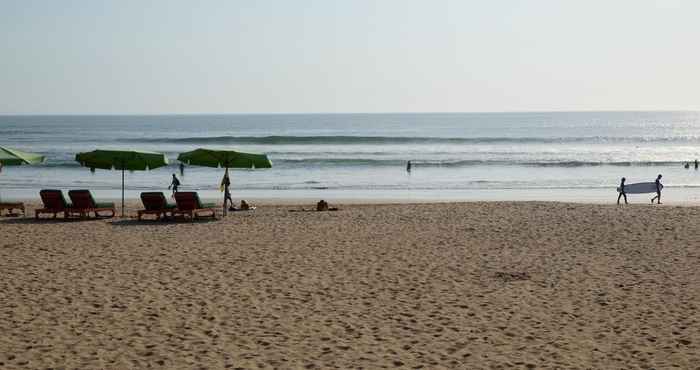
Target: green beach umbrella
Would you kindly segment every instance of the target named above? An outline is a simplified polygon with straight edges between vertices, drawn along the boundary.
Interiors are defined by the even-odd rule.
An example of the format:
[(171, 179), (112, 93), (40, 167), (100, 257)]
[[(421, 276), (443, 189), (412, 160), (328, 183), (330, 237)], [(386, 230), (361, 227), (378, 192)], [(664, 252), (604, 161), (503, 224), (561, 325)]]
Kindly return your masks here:
[(165, 166), (168, 164), (168, 158), (162, 153), (141, 151), (121, 150), (93, 150), (95, 151), (78, 153), (74, 159), (83, 166), (91, 169), (122, 170), (122, 217), (124, 217), (124, 187), (125, 171), (147, 170)]
[(25, 152), (5, 147), (0, 147), (0, 164), (4, 166), (18, 165), (29, 164), (37, 164), (41, 163), (46, 159), (43, 155), (32, 153)]
[(240, 152), (229, 150), (213, 150), (200, 148), (192, 151), (179, 154), (177, 159), (182, 162), (191, 165), (220, 168), (271, 168), (272, 164), (265, 154), (253, 154)]
[(44, 156), (39, 154), (20, 151), (18, 150), (0, 146), (0, 172), (4, 166), (15, 166), (27, 164), (38, 164), (44, 162), (45, 158)]
[[(272, 168), (272, 163), (265, 154), (256, 154), (246, 153), (230, 150), (213, 150), (200, 148), (192, 151), (179, 154), (177, 159), (181, 162), (191, 165), (202, 166), (227, 169), (232, 168), (248, 168), (252, 169), (261, 168)], [(224, 216), (226, 213), (226, 208), (224, 203)]]

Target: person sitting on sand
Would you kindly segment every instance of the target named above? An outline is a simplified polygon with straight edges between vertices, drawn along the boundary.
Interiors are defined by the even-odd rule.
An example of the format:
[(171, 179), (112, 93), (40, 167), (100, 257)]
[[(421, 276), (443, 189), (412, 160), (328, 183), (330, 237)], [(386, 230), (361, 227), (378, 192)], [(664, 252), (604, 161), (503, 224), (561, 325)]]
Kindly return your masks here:
[(686, 162), (684, 166), (685, 169), (689, 169), (690, 165), (690, 164)]
[(628, 203), (625, 190), (625, 183), (626, 179), (624, 177), (621, 179), (620, 188), (620, 192), (617, 199), (617, 203), (619, 206), (620, 202), (620, 198), (624, 196), (625, 204), (629, 204)]
[(660, 181), (661, 181), (662, 176), (663, 175), (659, 174), (656, 179), (655, 182), (657, 195), (651, 199), (651, 203), (653, 204), (655, 199), (657, 199), (657, 204), (661, 204), (661, 193), (662, 185)]
[(317, 204), (316, 211), (337, 211), (340, 210), (336, 207), (330, 207), (328, 203), (324, 200), (320, 200)]
[(240, 206), (240, 210), (249, 210), (251, 209), (250, 205), (244, 200), (241, 200)]

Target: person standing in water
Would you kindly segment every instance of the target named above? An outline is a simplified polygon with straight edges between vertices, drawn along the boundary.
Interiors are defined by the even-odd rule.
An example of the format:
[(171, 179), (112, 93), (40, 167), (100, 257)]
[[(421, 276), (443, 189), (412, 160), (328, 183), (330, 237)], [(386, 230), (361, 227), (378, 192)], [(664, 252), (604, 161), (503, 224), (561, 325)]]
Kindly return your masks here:
[(411, 171), (411, 169), (412, 165), (410, 159), (407, 163), (406, 170), (409, 174)]
[(628, 204), (627, 197), (626, 198), (625, 183), (626, 179), (623, 177), (621, 180), (621, 182), (619, 187), (620, 191), (617, 199), (617, 203), (619, 206), (620, 202), (620, 198), (624, 196), (625, 204)]
[(172, 189), (172, 197), (174, 198), (176, 192), (177, 194), (178, 190), (178, 189), (180, 185), (180, 182), (175, 173), (173, 173), (172, 176), (172, 180), (170, 186), (168, 186), (168, 189)]
[(662, 185), (660, 181), (661, 181), (662, 176), (663, 175), (659, 174), (656, 179), (655, 182), (657, 195), (651, 199), (651, 203), (653, 204), (655, 199), (657, 199), (657, 204), (661, 204), (661, 195)]
[(698, 165), (699, 165), (697, 158), (694, 162), (694, 169), (696, 170), (698, 169)]

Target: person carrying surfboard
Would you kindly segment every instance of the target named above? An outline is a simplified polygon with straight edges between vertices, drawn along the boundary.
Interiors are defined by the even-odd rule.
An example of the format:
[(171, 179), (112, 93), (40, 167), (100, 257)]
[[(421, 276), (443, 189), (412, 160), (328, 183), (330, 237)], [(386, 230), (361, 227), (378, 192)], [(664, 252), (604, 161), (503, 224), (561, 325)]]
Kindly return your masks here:
[(657, 195), (651, 199), (651, 203), (653, 204), (655, 199), (657, 199), (657, 204), (661, 204), (661, 193), (662, 185), (660, 181), (661, 181), (662, 176), (663, 175), (659, 174), (656, 179), (655, 182)]
[(619, 206), (620, 202), (620, 198), (624, 196), (625, 204), (628, 204), (627, 198), (625, 190), (625, 183), (626, 179), (623, 177), (621, 180), (621, 181), (619, 189), (620, 189), (619, 194), (617, 199), (617, 203)]

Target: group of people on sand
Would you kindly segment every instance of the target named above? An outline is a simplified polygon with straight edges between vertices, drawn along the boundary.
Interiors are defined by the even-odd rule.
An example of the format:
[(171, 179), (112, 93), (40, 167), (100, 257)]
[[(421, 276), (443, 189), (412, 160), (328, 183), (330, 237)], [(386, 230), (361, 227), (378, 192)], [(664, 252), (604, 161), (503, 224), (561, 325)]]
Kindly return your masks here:
[[(240, 208), (235, 208), (233, 200), (231, 196), (230, 189), (231, 182), (229, 176), (228, 169), (227, 169), (222, 180), (220, 185), (220, 189), (224, 192), (224, 208), (229, 207), (228, 210), (230, 211), (243, 210), (247, 210), (251, 208), (249, 204), (244, 200), (241, 201)], [(175, 173), (173, 173), (171, 183), (167, 188), (172, 190), (172, 196), (174, 199), (176, 193), (178, 192), (178, 189), (181, 184), (178, 178)], [(182, 166), (181, 168), (181, 176), (184, 172)]]
[[(652, 205), (656, 199), (657, 204), (661, 204), (661, 193), (663, 186), (661, 182), (662, 176), (660, 173), (655, 180), (655, 190), (656, 194), (651, 200)], [(624, 197), (625, 204), (628, 204), (627, 199), (627, 195), (625, 185), (626, 178), (622, 177), (619, 188), (619, 194), (617, 200), (617, 204), (620, 204), (620, 199)], [(698, 170), (700, 163), (696, 158), (693, 162), (694, 168), (696, 170)], [(683, 165), (685, 169), (689, 169), (691, 165), (691, 162), (687, 162)]]
[[(661, 193), (663, 186), (661, 182), (662, 176), (660, 173), (655, 180), (655, 185), (656, 195), (650, 200), (652, 205), (656, 199), (657, 200), (657, 204), (661, 204)], [(625, 204), (628, 204), (625, 186), (626, 178), (622, 177), (619, 189), (619, 194), (617, 200), (617, 204), (620, 204), (620, 198), (624, 197)]]
[[(227, 169), (222, 179), (220, 187), (224, 194), (224, 208), (228, 203), (230, 211), (236, 211), (230, 192), (230, 185), (231, 183)], [(662, 176), (660, 173), (655, 180), (656, 195), (651, 200), (652, 205), (656, 199), (657, 204), (661, 204), (661, 193), (663, 186), (661, 183)], [(617, 200), (617, 204), (620, 204), (620, 201), (623, 197), (625, 204), (628, 204), (627, 195), (625, 187), (626, 178), (624, 176), (621, 180), (619, 188), (619, 194)], [(172, 197), (177, 192), (181, 182), (173, 172), (171, 184), (167, 189), (172, 189)], [(241, 209), (248, 209), (249, 205), (243, 200), (241, 203)], [(406, 167), (406, 171), (410, 173), (412, 165), (411, 161), (409, 160)], [(695, 169), (698, 169), (699, 164), (697, 158), (694, 162)], [(180, 167), (181, 174), (184, 174), (184, 168)], [(689, 163), (685, 163), (685, 168), (689, 168)]]

